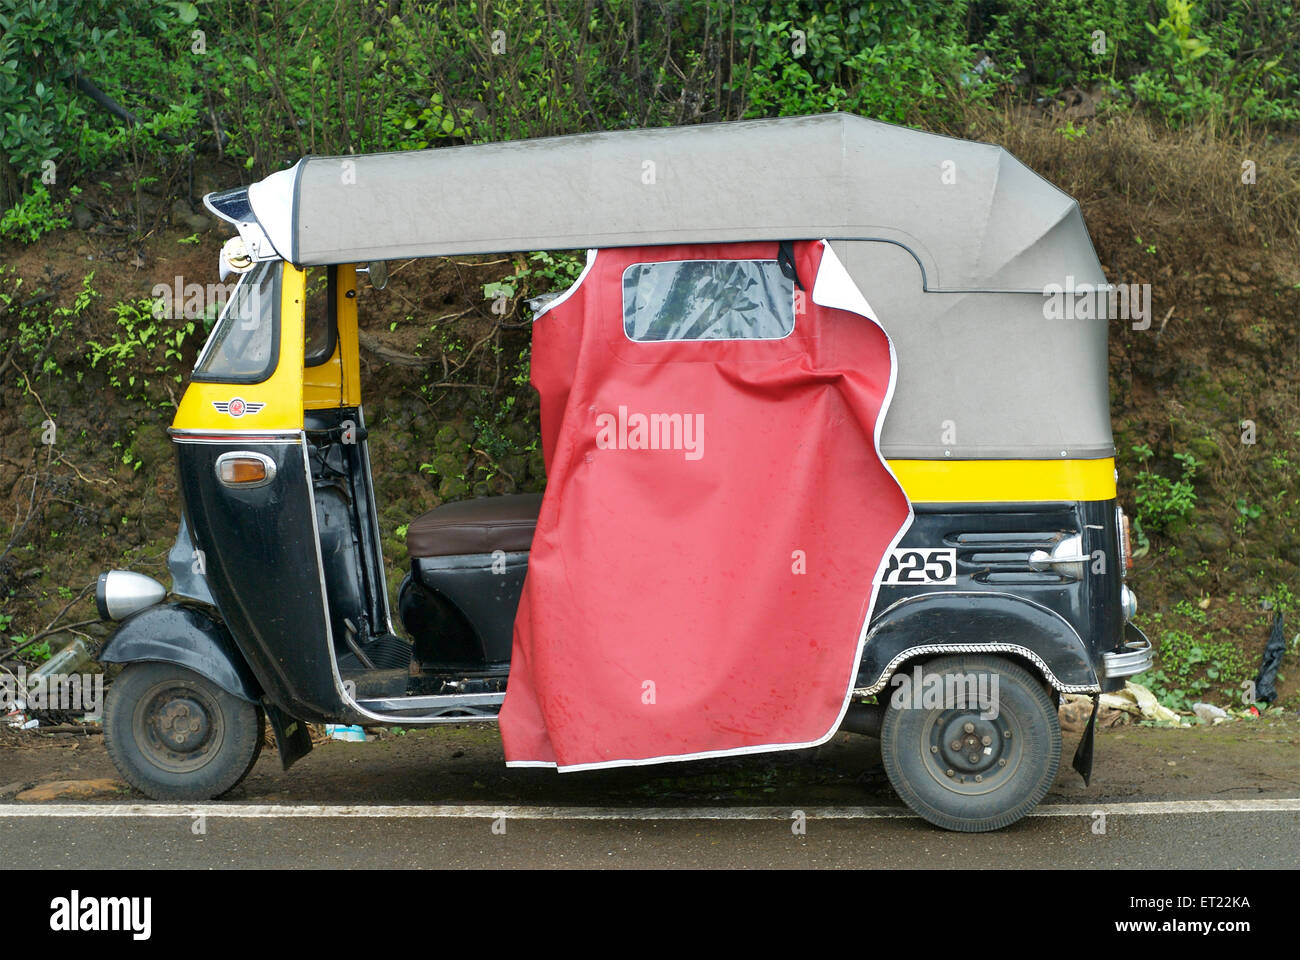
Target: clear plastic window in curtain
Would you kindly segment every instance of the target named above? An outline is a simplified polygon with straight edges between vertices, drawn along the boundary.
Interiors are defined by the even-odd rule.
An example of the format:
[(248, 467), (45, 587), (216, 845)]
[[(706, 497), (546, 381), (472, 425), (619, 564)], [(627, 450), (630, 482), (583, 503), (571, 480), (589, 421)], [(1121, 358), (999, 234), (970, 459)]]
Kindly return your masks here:
[(633, 341), (642, 342), (693, 340), (758, 340), (786, 338), (794, 329), (794, 282), (784, 276), (777, 261), (698, 260), (633, 264), (623, 273), (623, 314), (625, 334)]

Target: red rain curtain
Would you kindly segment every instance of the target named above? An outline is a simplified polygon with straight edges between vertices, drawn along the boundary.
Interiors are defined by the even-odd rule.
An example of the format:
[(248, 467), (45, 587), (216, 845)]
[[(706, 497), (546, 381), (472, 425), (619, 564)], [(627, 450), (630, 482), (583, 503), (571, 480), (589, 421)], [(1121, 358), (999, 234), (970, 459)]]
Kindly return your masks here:
[(881, 562), (911, 520), (910, 506), (877, 449), (878, 425), (892, 391), (894, 360), (888, 339), (827, 243), (795, 242), (792, 262), (802, 289), (783, 270), (775, 242), (616, 249), (594, 252), (580, 281), (538, 317), (533, 330), (532, 381), (540, 395), (543, 450), (548, 478), (517, 618), (509, 685), (500, 720), (508, 765), (581, 769), (816, 746), (834, 734), (849, 699)]

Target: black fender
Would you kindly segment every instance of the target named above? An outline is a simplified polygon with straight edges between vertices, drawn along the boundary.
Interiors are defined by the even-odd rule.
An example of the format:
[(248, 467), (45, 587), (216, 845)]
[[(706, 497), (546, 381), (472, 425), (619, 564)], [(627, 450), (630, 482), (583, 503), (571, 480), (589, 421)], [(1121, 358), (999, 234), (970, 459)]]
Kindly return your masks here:
[(173, 663), (194, 671), (232, 695), (249, 702), (260, 703), (262, 690), (224, 624), (215, 616), (196, 606), (172, 603), (150, 607), (127, 618), (105, 644), (97, 659), (103, 663), (126, 663), (148, 661)]
[(874, 619), (867, 635), (856, 686), (860, 692), (874, 693), (883, 687), (900, 664), (917, 657), (950, 653), (1002, 653), (1021, 658), (1061, 693), (1099, 693), (1100, 685), (1087, 645), (1067, 620), (1048, 608), (1015, 595), (982, 591), (938, 591), (914, 595), (891, 605)]

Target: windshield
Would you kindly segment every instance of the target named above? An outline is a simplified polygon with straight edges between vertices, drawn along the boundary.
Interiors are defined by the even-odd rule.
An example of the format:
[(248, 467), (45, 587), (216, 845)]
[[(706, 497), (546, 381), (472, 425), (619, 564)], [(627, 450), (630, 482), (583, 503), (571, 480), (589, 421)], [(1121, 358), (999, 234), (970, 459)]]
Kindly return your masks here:
[(268, 261), (259, 264), (242, 277), (219, 319), (197, 362), (192, 380), (207, 381), (256, 383), (267, 379), (275, 369), (278, 351), (278, 314), (280, 279), (280, 261)]

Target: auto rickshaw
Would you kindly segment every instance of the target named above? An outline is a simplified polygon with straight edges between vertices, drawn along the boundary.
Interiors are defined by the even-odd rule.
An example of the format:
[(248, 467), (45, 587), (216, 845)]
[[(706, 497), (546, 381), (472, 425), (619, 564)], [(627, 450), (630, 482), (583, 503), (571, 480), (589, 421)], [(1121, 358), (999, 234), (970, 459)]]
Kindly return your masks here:
[[(199, 357), (171, 427), (184, 506), (167, 589), (144, 575), (112, 570), (99, 579), (100, 615), (121, 621), (99, 658), (124, 667), (107, 694), (105, 741), (123, 777), (154, 799), (199, 800), (229, 792), (252, 768), (269, 721), (285, 769), (311, 749), (306, 723), (415, 726), (500, 720), (508, 764), (578, 770), (815, 747), (842, 729), (878, 737), (887, 776), (913, 811), (948, 830), (996, 830), (1024, 816), (1049, 790), (1059, 770), (1059, 696), (1115, 690), (1151, 664), (1151, 645), (1135, 627), (1126, 521), (1119, 503), (1108, 407), (1106, 282), (1076, 203), (1002, 150), (840, 114), (594, 134), (365, 156), (307, 158), (248, 187), (208, 195), (207, 207), (236, 229), (221, 265), (242, 275)], [(535, 313), (531, 380), (539, 392), (547, 491), (446, 503), (410, 522), (396, 629), (385, 581), (358, 361), (358, 275), (400, 258), (589, 248), (579, 281)], [(1091, 722), (1073, 760), (1085, 780), (1092, 774)], [(1051, 312), (1044, 303), (1063, 292), (1099, 309)], [(325, 272), (325, 293), (308, 295), (307, 270)]]

